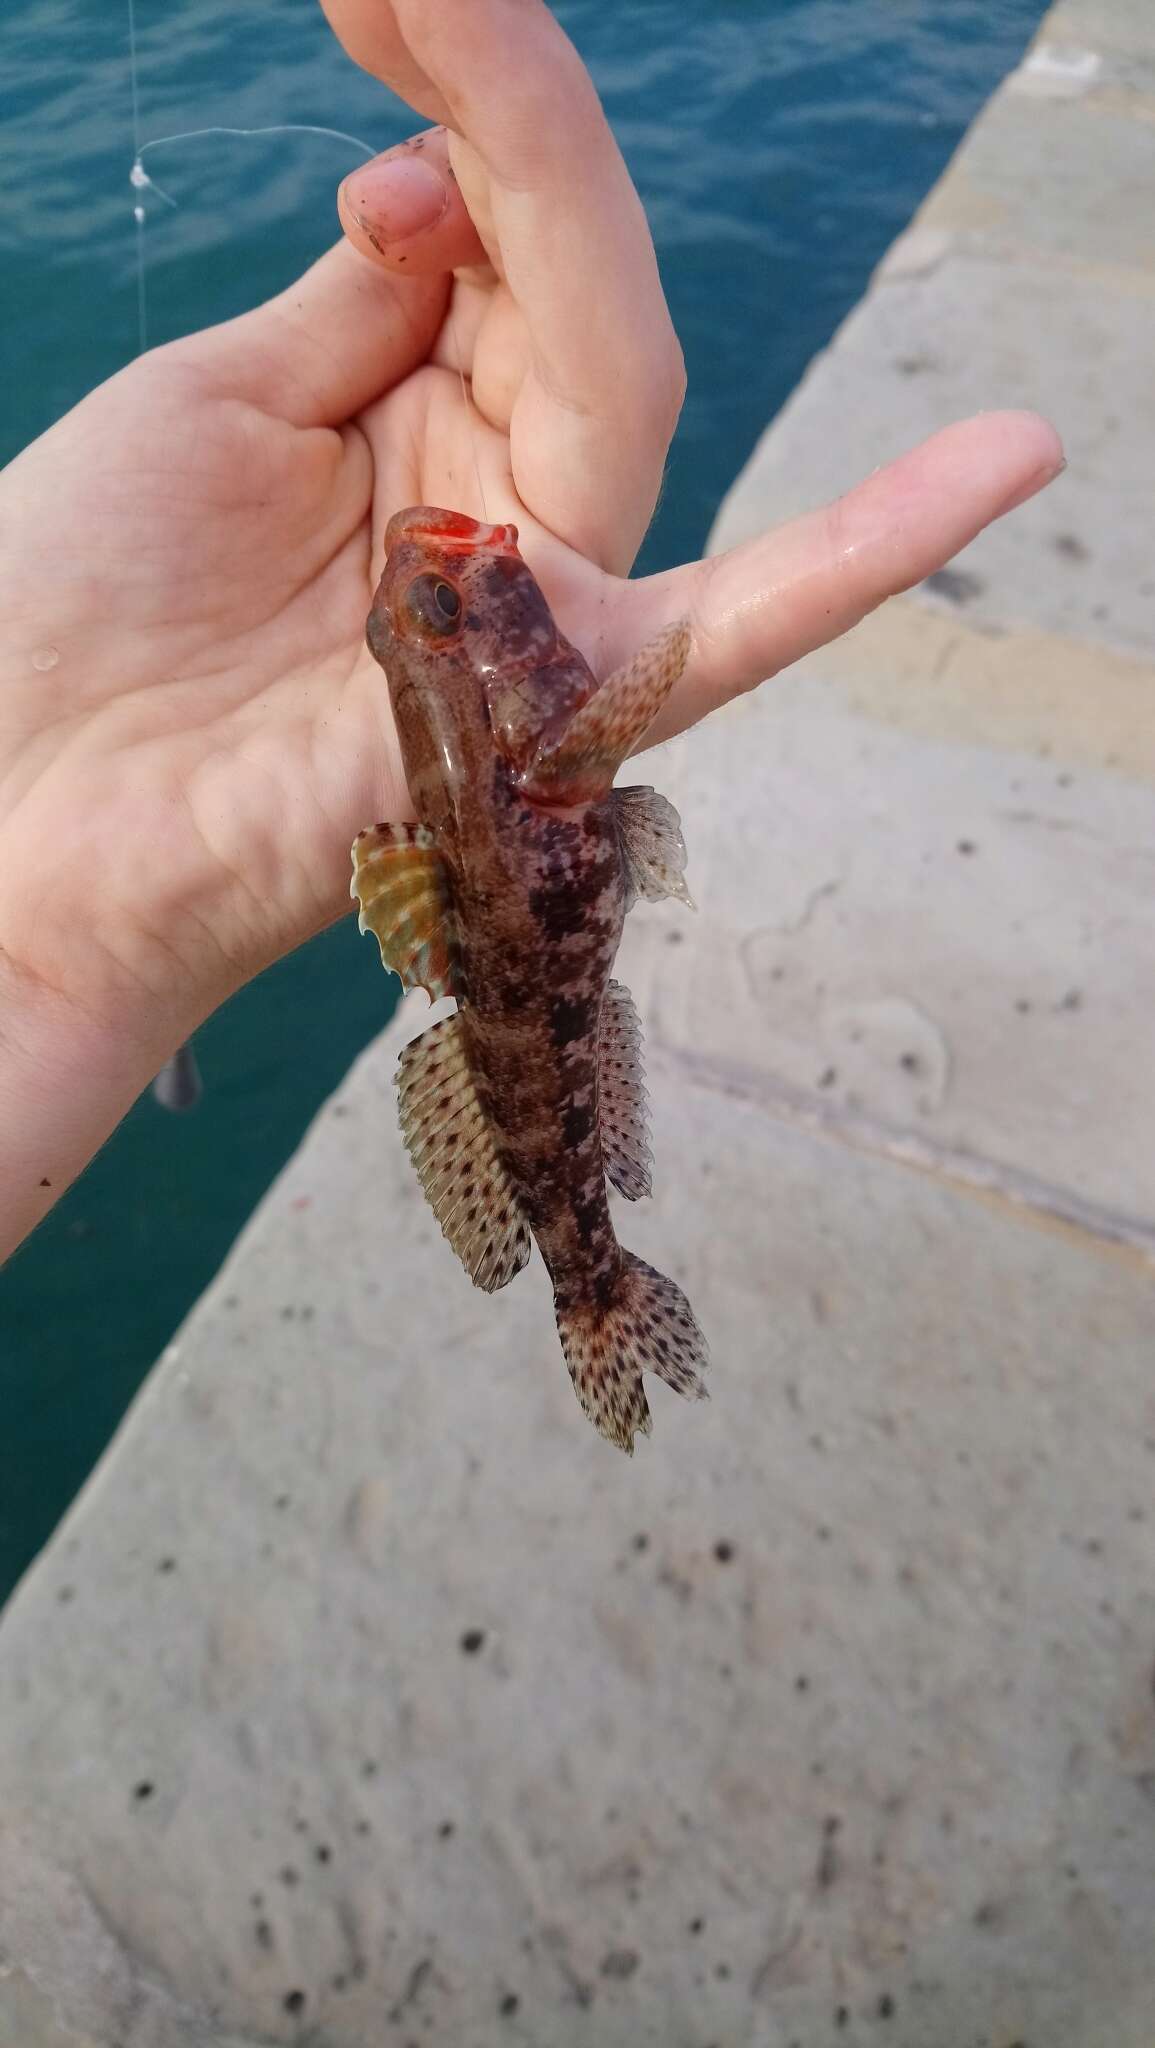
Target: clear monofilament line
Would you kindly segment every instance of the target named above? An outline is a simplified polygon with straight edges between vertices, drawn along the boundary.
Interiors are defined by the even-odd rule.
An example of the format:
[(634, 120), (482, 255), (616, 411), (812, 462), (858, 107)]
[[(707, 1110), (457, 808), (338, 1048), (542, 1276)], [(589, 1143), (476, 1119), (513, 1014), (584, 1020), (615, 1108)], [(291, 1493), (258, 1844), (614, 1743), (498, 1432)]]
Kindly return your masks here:
[(368, 158), (377, 154), (376, 149), (361, 139), (345, 132), (321, 125), (304, 123), (286, 123), (250, 128), (220, 125), (214, 125), (150, 139), (136, 150), (138, 162), (149, 151), (159, 147), (215, 136), (250, 139), (285, 134), (311, 134), (351, 144)]
[[(464, 368), (464, 360), (456, 314), (457, 310), (451, 295), (448, 324), (458, 362), (458, 374), (464, 413), (471, 447), (482, 520), (488, 524), (488, 516), (485, 492), (480, 463), (477, 435), (473, 419), (473, 409)], [(455, 282), (450, 288), (452, 294), (456, 289)]]

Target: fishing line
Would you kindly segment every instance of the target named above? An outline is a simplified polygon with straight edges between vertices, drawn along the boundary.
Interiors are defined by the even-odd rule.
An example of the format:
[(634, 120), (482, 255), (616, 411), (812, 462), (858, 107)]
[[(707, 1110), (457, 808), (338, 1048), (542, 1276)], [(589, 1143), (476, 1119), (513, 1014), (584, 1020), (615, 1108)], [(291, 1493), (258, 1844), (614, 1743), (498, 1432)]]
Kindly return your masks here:
[[(316, 124), (290, 123), (253, 128), (217, 125), (141, 140), (138, 46), (135, 0), (127, 0), (127, 30), (133, 157), (128, 180), (134, 195), (132, 212), (134, 222), (138, 355), (147, 353), (149, 339), (146, 229), (148, 217), (143, 195), (152, 192), (170, 208), (177, 209), (178, 201), (151, 177), (144, 164), (144, 156), (153, 150), (214, 137), (250, 139), (279, 135), (308, 134), (348, 144), (368, 159), (378, 153), (371, 145), (347, 133)], [(194, 1051), (187, 1043), (165, 1065), (153, 1084), (153, 1096), (162, 1107), (178, 1113), (193, 1108), (201, 1097), (202, 1083)]]
[(473, 418), (473, 408), (464, 368), (464, 360), (457, 321), (457, 310), (453, 297), (456, 287), (456, 278), (450, 285), (450, 298), (448, 312), (448, 324), (458, 365), (458, 372), (462, 401), (473, 460), (482, 518), (485, 523), (489, 523), (485, 492), (480, 463), (478, 438)]
[(369, 159), (378, 153), (374, 147), (347, 132), (312, 123), (286, 123), (250, 128), (217, 125), (141, 140), (138, 46), (135, 0), (127, 0), (128, 55), (133, 145), (133, 159), (128, 178), (134, 194), (133, 216), (135, 227), (138, 324), (138, 353), (145, 353), (148, 346), (148, 311), (146, 231), (147, 211), (140, 195), (146, 191), (154, 193), (170, 208), (177, 209), (178, 201), (152, 178), (142, 159), (152, 150), (213, 137), (253, 139), (282, 135), (312, 135), (347, 144)]
[[(151, 193), (173, 210), (180, 204), (145, 168), (144, 159), (149, 152), (211, 138), (256, 139), (288, 135), (308, 135), (337, 141), (358, 150), (367, 161), (378, 153), (372, 145), (344, 131), (312, 123), (285, 123), (249, 128), (216, 124), (141, 141), (138, 45), (135, 0), (126, 0), (133, 157), (128, 179), (133, 195), (138, 342), (140, 356), (148, 350), (148, 261), (146, 241), (148, 214), (142, 194)], [(168, 1062), (154, 1084), (155, 1098), (163, 1107), (178, 1111), (192, 1107), (201, 1095), (201, 1082), (193, 1050), (186, 1045)], [(482, 519), (489, 522), (477, 433), (453, 295), (456, 290), (456, 279), (450, 286), (448, 325), (457, 359), (459, 382)]]

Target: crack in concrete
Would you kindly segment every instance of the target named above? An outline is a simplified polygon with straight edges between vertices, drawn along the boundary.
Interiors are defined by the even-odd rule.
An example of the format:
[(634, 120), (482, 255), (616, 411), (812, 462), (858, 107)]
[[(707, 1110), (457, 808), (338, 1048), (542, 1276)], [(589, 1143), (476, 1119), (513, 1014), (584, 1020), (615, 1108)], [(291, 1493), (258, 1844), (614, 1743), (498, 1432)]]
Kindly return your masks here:
[(1064, 1226), (1091, 1240), (1139, 1254), (1145, 1262), (1155, 1265), (1155, 1221), (1121, 1212), (1085, 1199), (1072, 1190), (964, 1147), (939, 1144), (908, 1129), (809, 1093), (784, 1081), (715, 1057), (674, 1046), (651, 1034), (652, 1048), (695, 1084), (738, 1100), (751, 1102), (786, 1124), (935, 1176), (968, 1191), (998, 1198), (1042, 1221)]

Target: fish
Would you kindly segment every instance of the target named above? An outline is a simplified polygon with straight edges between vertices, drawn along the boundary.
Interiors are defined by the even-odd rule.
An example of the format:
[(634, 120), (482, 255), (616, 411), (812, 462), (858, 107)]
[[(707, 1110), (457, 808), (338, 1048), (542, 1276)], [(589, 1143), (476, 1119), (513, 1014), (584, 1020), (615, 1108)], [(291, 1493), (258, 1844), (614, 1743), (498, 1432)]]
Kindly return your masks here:
[(627, 1452), (652, 1427), (643, 1374), (651, 1371), (682, 1395), (703, 1397), (708, 1346), (681, 1287), (618, 1243), (606, 1183), (631, 1202), (652, 1192), (640, 1024), (630, 993), (611, 974), (627, 911), (638, 897), (689, 900), (681, 825), (672, 803), (647, 786), (614, 788), (615, 774), (653, 722), (688, 659), (690, 625), (678, 619), (604, 681), (562, 633), (518, 546), (517, 528), (423, 505), (397, 512), (386, 527), (384, 567), (367, 622), (366, 643), (385, 674), (416, 823), (378, 823), (358, 833), (351, 851), (360, 929), (377, 937), (383, 964), (434, 1000), (452, 996), (457, 1006), (402, 1049), (397, 1076), (402, 1137), (442, 1232), (478, 1288), (495, 1292), (524, 1268), (535, 1240), (551, 1279), (560, 1345), (581, 1407), (604, 1437)]

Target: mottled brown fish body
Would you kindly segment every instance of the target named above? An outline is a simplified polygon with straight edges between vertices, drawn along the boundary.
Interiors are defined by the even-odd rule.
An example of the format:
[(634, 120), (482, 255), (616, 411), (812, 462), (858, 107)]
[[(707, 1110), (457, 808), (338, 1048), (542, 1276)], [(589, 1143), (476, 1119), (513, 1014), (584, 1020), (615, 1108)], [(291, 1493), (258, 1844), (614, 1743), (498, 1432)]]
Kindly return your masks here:
[(649, 1427), (641, 1371), (656, 1370), (682, 1391), (698, 1391), (706, 1349), (680, 1290), (620, 1247), (611, 1218), (605, 1176), (630, 1193), (648, 1191), (637, 1028), (629, 998), (610, 978), (628, 904), (634, 892), (685, 894), (676, 860), (661, 887), (649, 885), (636, 820), (660, 821), (665, 855), (681, 844), (672, 810), (650, 792), (612, 792), (613, 752), (665, 682), (641, 665), (615, 698), (559, 632), (508, 528), (483, 528), (459, 515), (419, 508), (390, 522), (385, 569), (369, 619), (368, 642), (388, 677), (404, 764), (420, 827), (371, 829), (354, 846), (354, 891), (387, 959), (409, 983), (456, 996), (459, 1012), (405, 1050), (401, 1078), (403, 1128), (442, 1228), (481, 1286), (502, 1285), (523, 1262), (532, 1230), (553, 1281), (561, 1339), (579, 1397), (603, 1433), (630, 1449), (635, 1429)]

